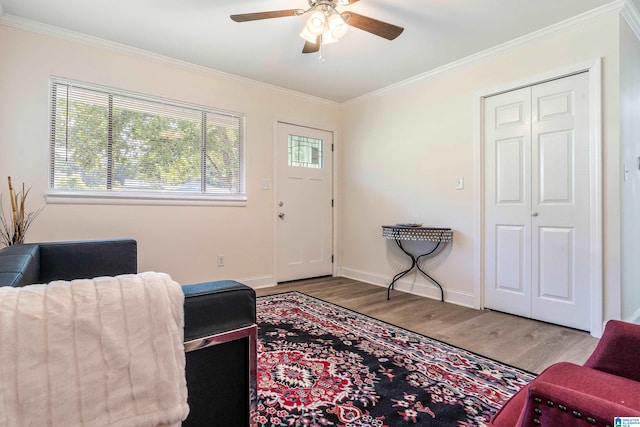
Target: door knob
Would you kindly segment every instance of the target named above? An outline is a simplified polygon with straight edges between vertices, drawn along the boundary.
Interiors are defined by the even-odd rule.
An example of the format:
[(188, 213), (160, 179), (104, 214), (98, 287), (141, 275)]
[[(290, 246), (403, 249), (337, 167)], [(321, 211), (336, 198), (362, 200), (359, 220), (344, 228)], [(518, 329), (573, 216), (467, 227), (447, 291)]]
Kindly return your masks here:
[(532, 215), (533, 217), (537, 217), (538, 215), (538, 213), (537, 212), (533, 212)]
[(278, 216), (280, 219), (284, 219), (285, 215), (285, 213), (284, 212), (280, 212), (278, 215)]

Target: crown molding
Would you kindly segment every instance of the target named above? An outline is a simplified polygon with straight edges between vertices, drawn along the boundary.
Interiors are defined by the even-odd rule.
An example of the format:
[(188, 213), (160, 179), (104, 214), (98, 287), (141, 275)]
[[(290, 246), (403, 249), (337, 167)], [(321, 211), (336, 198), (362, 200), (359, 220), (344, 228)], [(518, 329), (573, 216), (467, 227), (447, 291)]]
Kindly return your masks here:
[(357, 103), (406, 86), (412, 85), (416, 83), (433, 78), (447, 72), (469, 64), (477, 62), (493, 56), (516, 48), (533, 41), (544, 39), (569, 30), (588, 22), (609, 14), (617, 13), (620, 14), (628, 8), (633, 11), (637, 12), (633, 5), (629, 5), (630, 0), (616, 0), (614, 1), (584, 13), (523, 36), (455, 61), (405, 80), (344, 102), (343, 105), (347, 105)]
[(638, 39), (640, 39), (640, 14), (635, 6), (631, 0), (627, 0), (624, 5), (621, 14), (627, 23)]
[(250, 85), (282, 94), (299, 98), (318, 104), (329, 106), (339, 106), (340, 103), (300, 92), (261, 82), (222, 71), (159, 54), (86, 34), (73, 31), (9, 14), (2, 14), (2, 7), (0, 2), (0, 24), (18, 29), (82, 44), (152, 61), (163, 64), (211, 76), (215, 78), (229, 80)]

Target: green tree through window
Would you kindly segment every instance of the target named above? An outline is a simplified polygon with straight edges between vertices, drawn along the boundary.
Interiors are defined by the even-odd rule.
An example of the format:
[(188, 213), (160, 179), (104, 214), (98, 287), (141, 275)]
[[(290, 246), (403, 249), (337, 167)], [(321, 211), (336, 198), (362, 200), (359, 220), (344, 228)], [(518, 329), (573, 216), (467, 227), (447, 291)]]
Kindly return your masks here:
[(50, 187), (55, 191), (84, 193), (89, 192), (125, 193), (136, 194), (201, 194), (237, 198), (244, 198), (244, 116), (211, 110), (63, 81), (51, 80), (51, 156)]

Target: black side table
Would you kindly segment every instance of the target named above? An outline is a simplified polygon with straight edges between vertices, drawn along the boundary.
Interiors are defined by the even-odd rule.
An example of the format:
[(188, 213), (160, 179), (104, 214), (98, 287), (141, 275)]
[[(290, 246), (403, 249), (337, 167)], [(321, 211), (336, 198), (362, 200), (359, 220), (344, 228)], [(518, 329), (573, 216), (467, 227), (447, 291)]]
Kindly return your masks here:
[[(388, 239), (394, 239), (399, 247), (411, 260), (411, 266), (406, 270), (395, 275), (388, 287), (387, 298), (390, 301), (390, 290), (393, 288), (396, 281), (403, 277), (415, 268), (436, 285), (437, 285), (441, 293), (441, 301), (444, 302), (444, 292), (442, 286), (421, 268), (419, 264), (420, 259), (434, 254), (441, 244), (452, 241), (453, 233), (451, 228), (420, 227), (416, 226), (397, 225), (392, 226), (382, 226), (382, 236)], [(402, 240), (427, 241), (436, 242), (436, 246), (431, 251), (416, 256), (405, 249), (402, 244)]]

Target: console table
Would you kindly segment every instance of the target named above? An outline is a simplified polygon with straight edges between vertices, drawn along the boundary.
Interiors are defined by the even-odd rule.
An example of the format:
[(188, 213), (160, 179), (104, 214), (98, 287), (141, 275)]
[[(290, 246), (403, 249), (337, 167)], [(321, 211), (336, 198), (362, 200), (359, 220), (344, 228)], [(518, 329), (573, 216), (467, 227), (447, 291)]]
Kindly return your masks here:
[[(420, 259), (432, 255), (439, 248), (442, 243), (446, 243), (452, 240), (453, 233), (452, 229), (404, 225), (395, 225), (391, 226), (382, 226), (382, 236), (388, 239), (394, 239), (398, 246), (411, 260), (411, 266), (406, 270), (395, 275), (388, 287), (387, 299), (390, 300), (390, 290), (393, 288), (396, 281), (403, 277), (415, 268), (436, 285), (440, 288), (441, 297), (441, 301), (444, 301), (444, 292), (442, 286), (421, 268), (419, 264)], [(406, 250), (402, 244), (402, 240), (427, 241), (436, 242), (435, 247), (428, 252), (419, 255), (415, 255)]]

